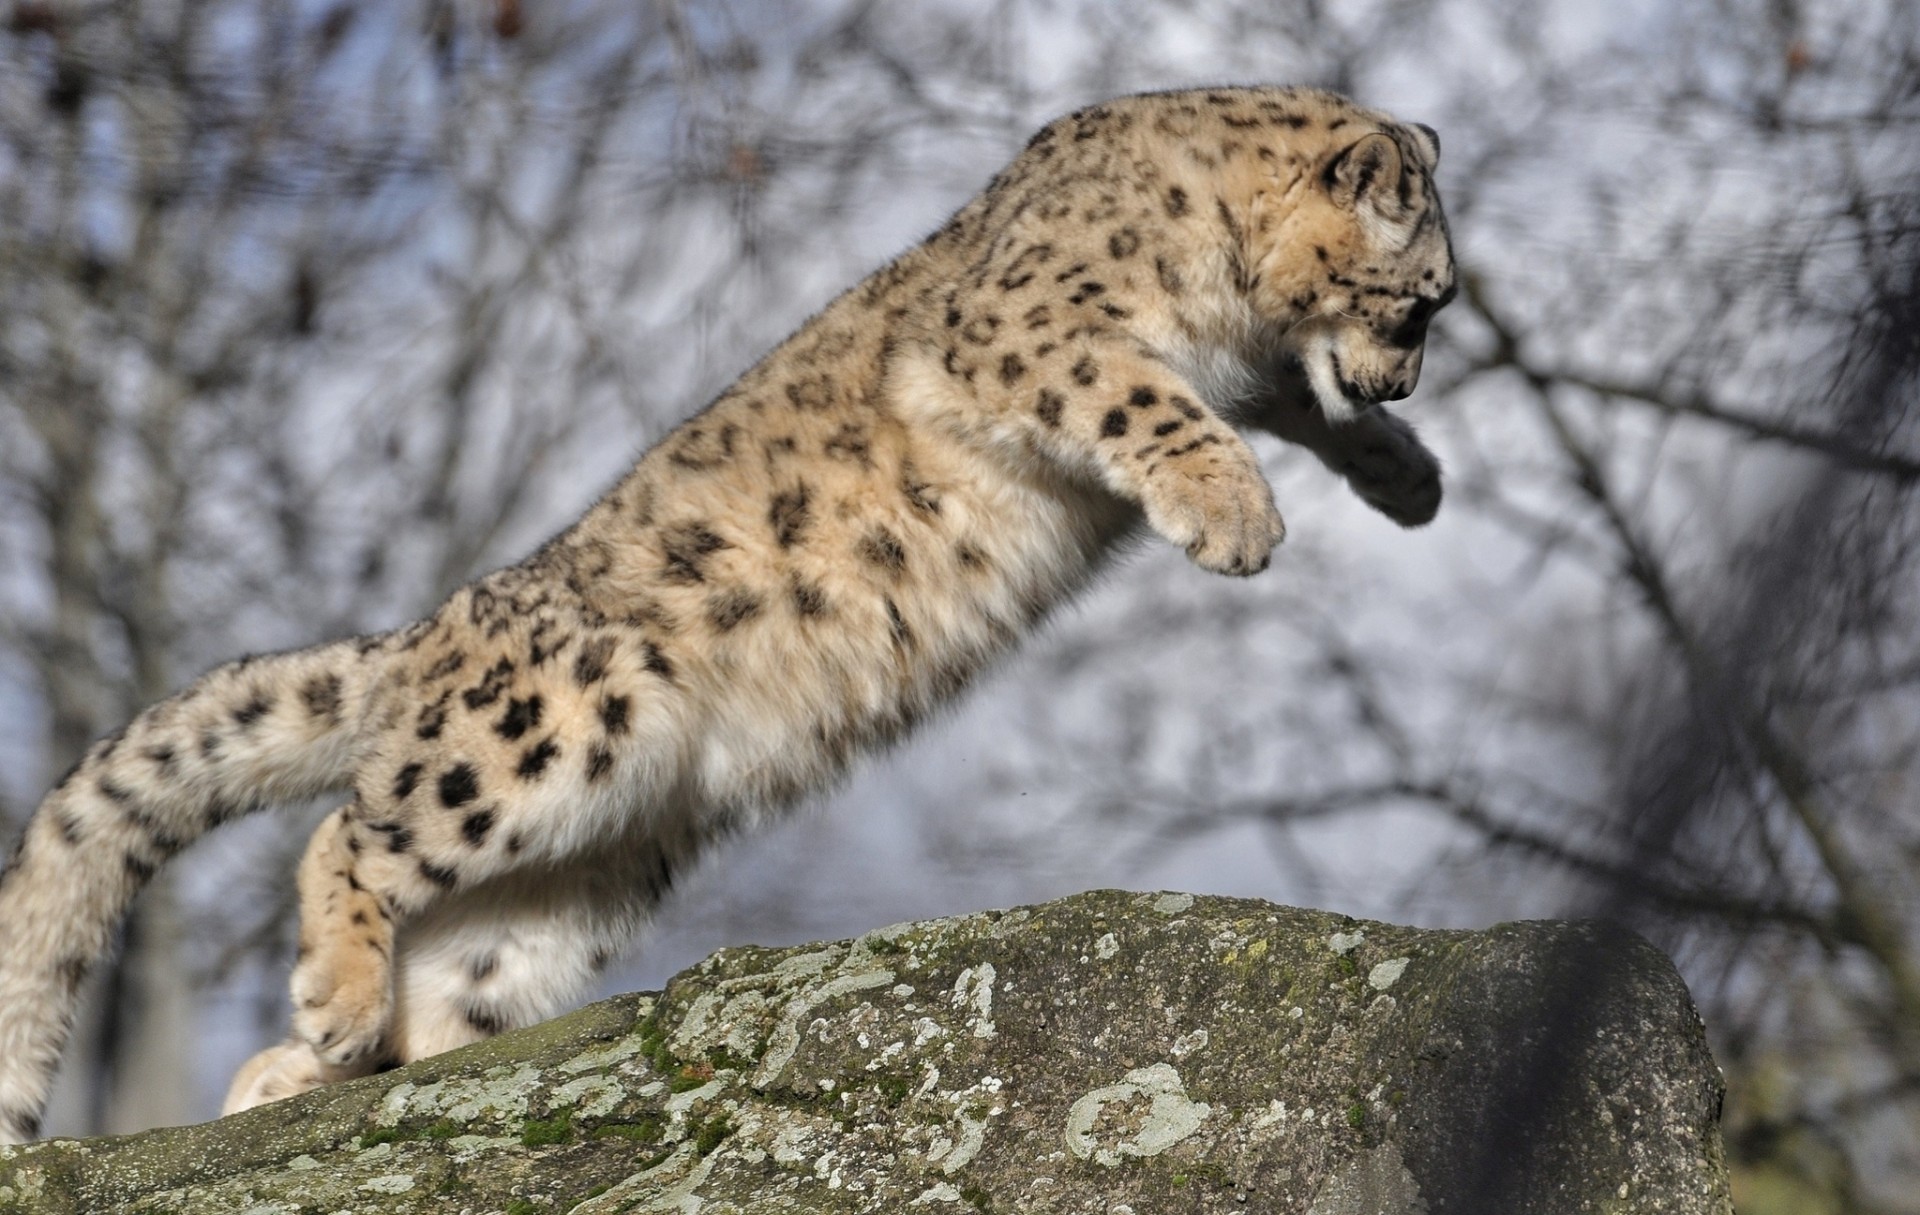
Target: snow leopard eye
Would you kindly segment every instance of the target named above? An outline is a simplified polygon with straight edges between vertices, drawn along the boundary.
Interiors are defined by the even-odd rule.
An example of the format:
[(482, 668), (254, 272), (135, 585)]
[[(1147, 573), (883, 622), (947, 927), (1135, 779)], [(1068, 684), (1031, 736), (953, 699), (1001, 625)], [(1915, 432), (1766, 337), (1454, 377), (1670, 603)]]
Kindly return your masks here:
[(1403, 349), (1409, 349), (1422, 344), (1426, 338), (1428, 324), (1434, 314), (1451, 302), (1457, 293), (1457, 285), (1450, 284), (1442, 294), (1433, 297), (1421, 296), (1413, 297), (1406, 316), (1385, 338), (1387, 344)]

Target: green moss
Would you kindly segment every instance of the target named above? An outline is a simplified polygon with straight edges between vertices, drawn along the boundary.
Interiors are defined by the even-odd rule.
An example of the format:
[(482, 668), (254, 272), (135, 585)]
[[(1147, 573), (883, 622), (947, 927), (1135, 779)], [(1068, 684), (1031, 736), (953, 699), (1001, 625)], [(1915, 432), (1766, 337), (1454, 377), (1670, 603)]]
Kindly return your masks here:
[(1363, 1102), (1356, 1101), (1348, 1107), (1345, 1117), (1347, 1124), (1354, 1129), (1361, 1129), (1367, 1122), (1367, 1108)]
[(724, 1069), (739, 1072), (748, 1071), (755, 1061), (751, 1059), (743, 1059), (724, 1046), (716, 1046), (707, 1051), (707, 1061), (712, 1068), (718, 1070)]
[(674, 1072), (668, 1082), (669, 1091), (676, 1094), (690, 1091), (702, 1087), (714, 1079), (715, 1069), (712, 1064), (703, 1061), (698, 1063), (686, 1064)]
[(592, 1138), (618, 1138), (642, 1144), (658, 1143), (664, 1134), (664, 1119), (648, 1116), (625, 1123), (607, 1123), (596, 1127), (589, 1133)]
[(569, 1142), (573, 1136), (572, 1126), (573, 1110), (565, 1109), (554, 1117), (546, 1120), (530, 1120), (525, 1124), (521, 1138), (522, 1145), (530, 1147), (551, 1145)]
[(694, 1145), (699, 1156), (704, 1157), (712, 1153), (734, 1129), (731, 1122), (726, 1115), (721, 1114), (699, 1126), (694, 1135)]
[(392, 1127), (378, 1127), (362, 1133), (359, 1137), (362, 1150), (380, 1145), (428, 1140), (447, 1140), (469, 1132), (470, 1128), (451, 1119), (442, 1118), (430, 1123), (403, 1122)]
[(437, 1197), (451, 1197), (472, 1193), (473, 1186), (451, 1170), (443, 1173), (433, 1191)]
[(524, 1199), (514, 1199), (509, 1201), (505, 1209), (505, 1215), (540, 1215), (542, 1209), (531, 1202)]
[(675, 1059), (667, 1044), (668, 1037), (664, 1015), (664, 1002), (661, 1003), (640, 1029), (640, 1053), (660, 1072), (671, 1072)]
[(962, 1199), (981, 1212), (991, 1212), (993, 1208), (990, 1197), (986, 1191), (975, 1185), (960, 1186), (959, 1193)]

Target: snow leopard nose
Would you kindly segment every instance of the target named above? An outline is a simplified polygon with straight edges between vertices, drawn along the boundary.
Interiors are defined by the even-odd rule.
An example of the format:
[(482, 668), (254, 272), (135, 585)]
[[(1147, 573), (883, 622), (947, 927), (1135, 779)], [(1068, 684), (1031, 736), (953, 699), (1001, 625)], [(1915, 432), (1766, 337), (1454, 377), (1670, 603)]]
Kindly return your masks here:
[(1393, 378), (1382, 385), (1384, 391), (1379, 399), (1383, 401), (1399, 401), (1411, 395), (1417, 385), (1422, 363), (1423, 349), (1416, 347), (1405, 355), (1400, 361)]

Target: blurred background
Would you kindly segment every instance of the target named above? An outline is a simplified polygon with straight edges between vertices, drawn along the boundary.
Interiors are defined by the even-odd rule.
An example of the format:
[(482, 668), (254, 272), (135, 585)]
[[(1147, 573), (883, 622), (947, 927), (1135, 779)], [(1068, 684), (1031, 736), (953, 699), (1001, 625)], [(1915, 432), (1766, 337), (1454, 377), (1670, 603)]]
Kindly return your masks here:
[[(1906, 0), (1356, 0), (948, 0), (0, 0), (0, 838), (10, 837), (85, 743), (219, 660), (399, 624), (565, 525), (639, 453), (841, 289), (936, 226), (1051, 116), (1118, 92), (1220, 82), (1319, 83), (1436, 128), (1465, 290), (1436, 323), (1421, 390), (1402, 407), (1447, 461), (1450, 497), (1436, 525), (1402, 534), (1299, 454), (1261, 446), (1292, 531), (1268, 575), (1214, 579), (1150, 544), (946, 719), (781, 830), (725, 848), (687, 879), (610, 990), (649, 987), (723, 943), (800, 941), (1107, 885), (1246, 895), (1434, 926), (1571, 914), (1621, 917), (1668, 949), (1691, 983), (1730, 1086), (1725, 1131), (1744, 1213), (1920, 1212), (1920, 116), (1920, 19)], [(120, 1131), (211, 1116), (233, 1067), (284, 1030), (293, 864), (320, 805), (255, 817), (201, 843), (145, 894), (71, 1048), (48, 1133)]]

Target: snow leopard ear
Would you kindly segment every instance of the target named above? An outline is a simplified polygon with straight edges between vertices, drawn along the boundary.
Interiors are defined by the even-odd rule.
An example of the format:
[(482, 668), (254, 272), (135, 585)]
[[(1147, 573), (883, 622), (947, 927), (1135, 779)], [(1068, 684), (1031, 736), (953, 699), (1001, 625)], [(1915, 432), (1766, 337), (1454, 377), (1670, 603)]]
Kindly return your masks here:
[(1396, 198), (1404, 167), (1400, 147), (1387, 135), (1376, 132), (1364, 136), (1335, 155), (1323, 169), (1323, 181), (1335, 205), (1351, 209), (1368, 203), (1379, 209), (1386, 200)]
[(1413, 137), (1412, 141), (1429, 171), (1437, 167), (1441, 148), (1439, 135), (1433, 127), (1422, 123), (1407, 124), (1407, 128)]

